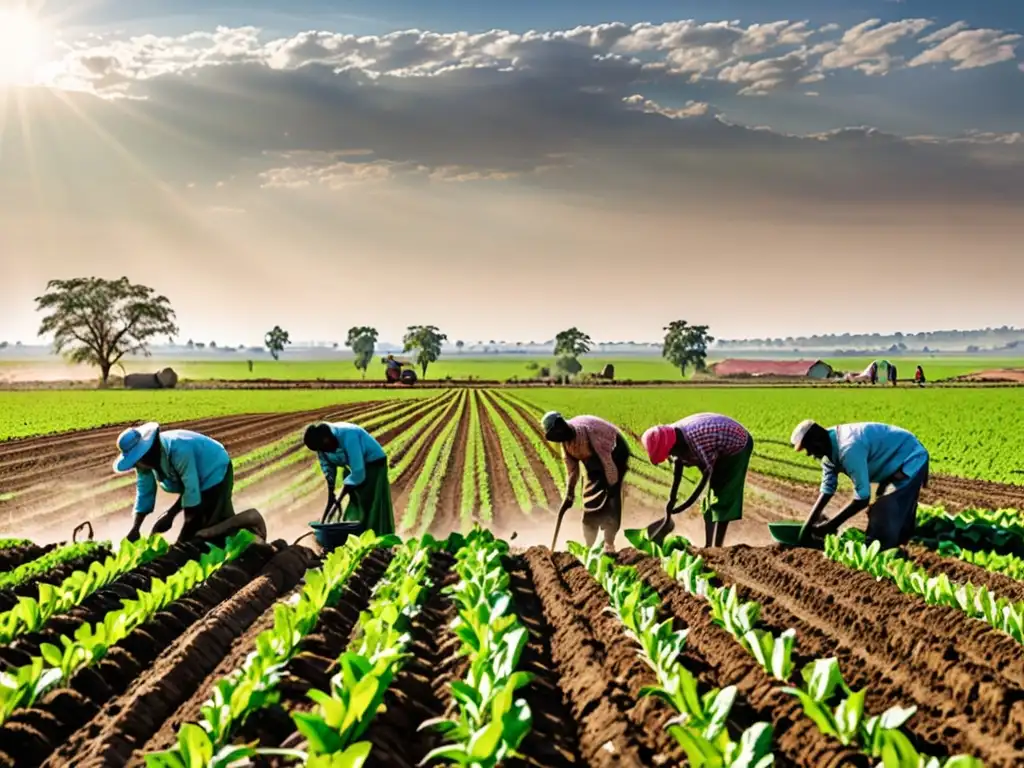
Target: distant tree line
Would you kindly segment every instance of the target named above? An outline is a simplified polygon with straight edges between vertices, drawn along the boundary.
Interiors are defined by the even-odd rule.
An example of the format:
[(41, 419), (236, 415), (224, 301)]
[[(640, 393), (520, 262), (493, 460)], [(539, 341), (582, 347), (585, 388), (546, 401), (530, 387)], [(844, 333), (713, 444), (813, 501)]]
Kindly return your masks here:
[(722, 349), (748, 348), (783, 349), (811, 348), (824, 349), (842, 349), (865, 348), (878, 349), (895, 346), (900, 349), (955, 345), (960, 346), (971, 344), (979, 345), (983, 343), (1005, 345), (1024, 340), (1024, 329), (1011, 326), (968, 330), (942, 330), (912, 333), (895, 332), (891, 334), (872, 333), (868, 334), (854, 334), (850, 333), (821, 335), (732, 339), (723, 339), (718, 342), (717, 348)]

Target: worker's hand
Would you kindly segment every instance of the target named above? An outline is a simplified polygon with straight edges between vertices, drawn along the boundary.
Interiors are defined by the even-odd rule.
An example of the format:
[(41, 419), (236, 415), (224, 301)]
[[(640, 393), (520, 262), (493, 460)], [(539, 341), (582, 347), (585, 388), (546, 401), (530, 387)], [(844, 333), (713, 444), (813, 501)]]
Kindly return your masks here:
[(141, 527), (144, 515), (135, 514), (132, 526), (125, 538), (128, 542), (135, 542), (140, 538), (141, 532)]
[(154, 524), (151, 530), (151, 534), (163, 534), (168, 532), (171, 528), (177, 513), (173, 508), (161, 516)]

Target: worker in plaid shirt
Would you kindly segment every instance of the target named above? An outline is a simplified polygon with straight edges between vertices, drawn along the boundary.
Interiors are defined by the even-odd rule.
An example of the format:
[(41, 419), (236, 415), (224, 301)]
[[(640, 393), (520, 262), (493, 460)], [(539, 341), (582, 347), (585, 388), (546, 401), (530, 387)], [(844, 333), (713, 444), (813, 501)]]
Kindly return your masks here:
[[(642, 441), (652, 463), (659, 464), (671, 457), (675, 459), (674, 479), (665, 514), (668, 523), (672, 516), (691, 507), (708, 486), (702, 506), (705, 523), (705, 546), (723, 546), (729, 522), (741, 519), (746, 475), (754, 443), (749, 431), (735, 420), (717, 413), (697, 413), (671, 424), (651, 427), (642, 435)], [(675, 505), (684, 467), (695, 466), (701, 471), (701, 480), (689, 498), (680, 507)]]

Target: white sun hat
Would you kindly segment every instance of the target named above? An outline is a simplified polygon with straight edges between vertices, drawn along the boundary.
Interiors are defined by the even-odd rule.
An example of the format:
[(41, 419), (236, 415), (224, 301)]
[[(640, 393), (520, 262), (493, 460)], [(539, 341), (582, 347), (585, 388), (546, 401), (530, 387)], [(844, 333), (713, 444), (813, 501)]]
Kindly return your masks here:
[(152, 446), (160, 425), (156, 422), (150, 422), (137, 427), (128, 428), (121, 433), (117, 440), (117, 446), (121, 454), (114, 463), (113, 467), (115, 472), (122, 473), (132, 470), (140, 459), (147, 453)]
[(803, 441), (807, 434), (817, 423), (811, 419), (806, 419), (798, 424), (791, 434), (791, 444), (795, 450), (801, 450)]

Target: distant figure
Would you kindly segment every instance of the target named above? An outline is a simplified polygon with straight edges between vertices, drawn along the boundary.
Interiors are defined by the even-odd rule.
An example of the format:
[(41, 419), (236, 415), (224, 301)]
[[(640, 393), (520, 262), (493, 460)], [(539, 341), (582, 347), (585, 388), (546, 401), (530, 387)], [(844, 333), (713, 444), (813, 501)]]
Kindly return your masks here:
[(871, 384), (873, 385), (877, 384), (878, 378), (878, 367), (877, 362), (872, 362), (869, 368), (869, 379)]
[(897, 386), (897, 368), (895, 364), (890, 363), (888, 367), (888, 380), (892, 386)]
[(386, 368), (386, 381), (396, 382), (400, 380), (402, 369), (402, 364), (396, 360), (393, 354), (388, 354), (384, 361)]
[(914, 379), (918, 386), (920, 387), (924, 385), (926, 381), (924, 372), (922, 366), (919, 365), (916, 367)]
[(250, 373), (253, 372), (254, 368), (254, 364), (252, 360), (251, 359), (247, 361), (248, 363), (248, 369)]

